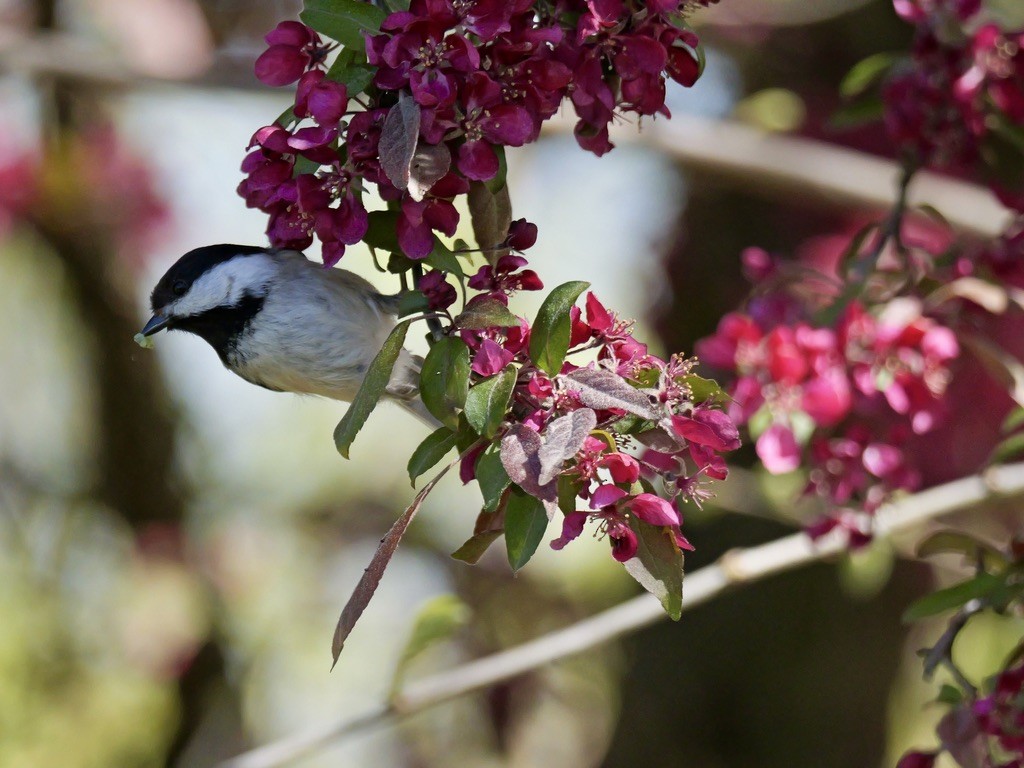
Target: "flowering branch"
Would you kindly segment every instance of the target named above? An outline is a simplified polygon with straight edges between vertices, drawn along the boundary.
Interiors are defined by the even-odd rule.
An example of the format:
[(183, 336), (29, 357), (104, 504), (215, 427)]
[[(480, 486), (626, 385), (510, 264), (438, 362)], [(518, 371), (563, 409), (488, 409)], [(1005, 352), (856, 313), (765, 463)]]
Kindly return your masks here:
[[(630, 123), (610, 125), (610, 138), (619, 145), (638, 144), (654, 148), (690, 169), (743, 181), (744, 189), (792, 200), (794, 195), (807, 203), (835, 208), (863, 207), (880, 208), (891, 206), (891, 182), (900, 175), (897, 162), (802, 136), (773, 134), (731, 119), (714, 119), (696, 115), (677, 114), (670, 120), (648, 122), (640, 132)], [(134, 88), (181, 80), (177, 77), (157, 78), (138, 71), (114, 52), (86, 42), (78, 36), (62, 33), (0, 42), (0, 71), (65, 75), (98, 84)], [(926, 202), (941, 210), (950, 224), (962, 232), (992, 237), (1005, 230), (1007, 214), (985, 187), (929, 171), (918, 171), (908, 198), (909, 208)], [(540, 137), (561, 135), (572, 132), (574, 121), (567, 117), (555, 117), (545, 124)], [(222, 78), (188, 78), (186, 82), (193, 87), (224, 86)], [(234, 77), (228, 85), (240, 88), (247, 84)]]
[[(274, 768), (309, 754), (337, 739), (375, 728), (597, 646), (659, 621), (665, 615), (658, 601), (646, 593), (589, 618), (520, 645), (408, 684), (388, 704), (383, 704), (358, 717), (342, 719), (247, 752), (221, 764), (220, 768)], [(738, 585), (747, 584), (834, 556), (846, 550), (846, 541), (838, 535), (813, 541), (801, 532), (759, 546), (727, 552), (719, 561), (687, 576), (684, 612), (709, 601)], [(1024, 495), (1024, 463), (1002, 466), (909, 496), (882, 507), (877, 514), (876, 536), (888, 537), (944, 515), (974, 508), (995, 497), (1016, 497)]]

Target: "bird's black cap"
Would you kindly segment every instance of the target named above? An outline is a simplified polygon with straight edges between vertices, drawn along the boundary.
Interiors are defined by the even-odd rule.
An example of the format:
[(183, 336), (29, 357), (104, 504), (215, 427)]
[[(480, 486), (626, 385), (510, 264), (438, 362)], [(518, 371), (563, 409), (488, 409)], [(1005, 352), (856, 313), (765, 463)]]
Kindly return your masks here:
[(268, 249), (263, 247), (232, 244), (218, 244), (198, 248), (185, 253), (176, 263), (172, 265), (156, 285), (151, 295), (151, 308), (156, 311), (166, 306), (179, 296), (184, 291), (174, 292), (174, 286), (179, 285), (186, 292), (196, 280), (214, 266), (239, 256), (252, 255), (266, 253)]

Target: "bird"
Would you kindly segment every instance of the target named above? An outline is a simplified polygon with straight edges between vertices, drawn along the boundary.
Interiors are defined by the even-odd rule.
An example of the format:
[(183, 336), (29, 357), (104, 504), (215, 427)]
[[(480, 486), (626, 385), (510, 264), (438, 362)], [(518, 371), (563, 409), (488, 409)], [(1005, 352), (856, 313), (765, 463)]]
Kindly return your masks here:
[[(318, 265), (299, 251), (221, 243), (194, 249), (181, 256), (158, 281), (150, 297), (152, 316), (135, 339), (142, 343), (161, 330), (190, 332), (206, 341), (215, 351), (226, 368), (251, 383), (273, 391), (315, 395), (351, 403), (369, 367), (397, 321), (399, 295), (382, 294), (368, 281), (350, 271)], [(419, 377), (423, 359), (402, 348), (386, 388), (386, 395), (431, 426), (440, 426), (419, 397)]]

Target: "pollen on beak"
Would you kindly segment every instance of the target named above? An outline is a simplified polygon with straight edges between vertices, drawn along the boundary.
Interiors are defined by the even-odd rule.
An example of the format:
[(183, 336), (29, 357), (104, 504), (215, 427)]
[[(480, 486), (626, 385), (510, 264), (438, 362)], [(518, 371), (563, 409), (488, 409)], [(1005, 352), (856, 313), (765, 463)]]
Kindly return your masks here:
[(145, 325), (139, 334), (144, 337), (148, 337), (169, 326), (171, 322), (171, 318), (165, 315), (159, 314), (155, 314)]

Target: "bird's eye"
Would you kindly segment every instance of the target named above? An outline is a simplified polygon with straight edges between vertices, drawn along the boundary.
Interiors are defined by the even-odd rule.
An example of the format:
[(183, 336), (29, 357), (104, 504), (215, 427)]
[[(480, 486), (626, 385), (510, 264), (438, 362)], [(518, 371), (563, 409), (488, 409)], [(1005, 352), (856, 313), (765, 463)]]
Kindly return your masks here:
[(182, 296), (187, 292), (188, 286), (187, 281), (179, 279), (173, 282), (171, 288), (172, 293), (176, 296)]

